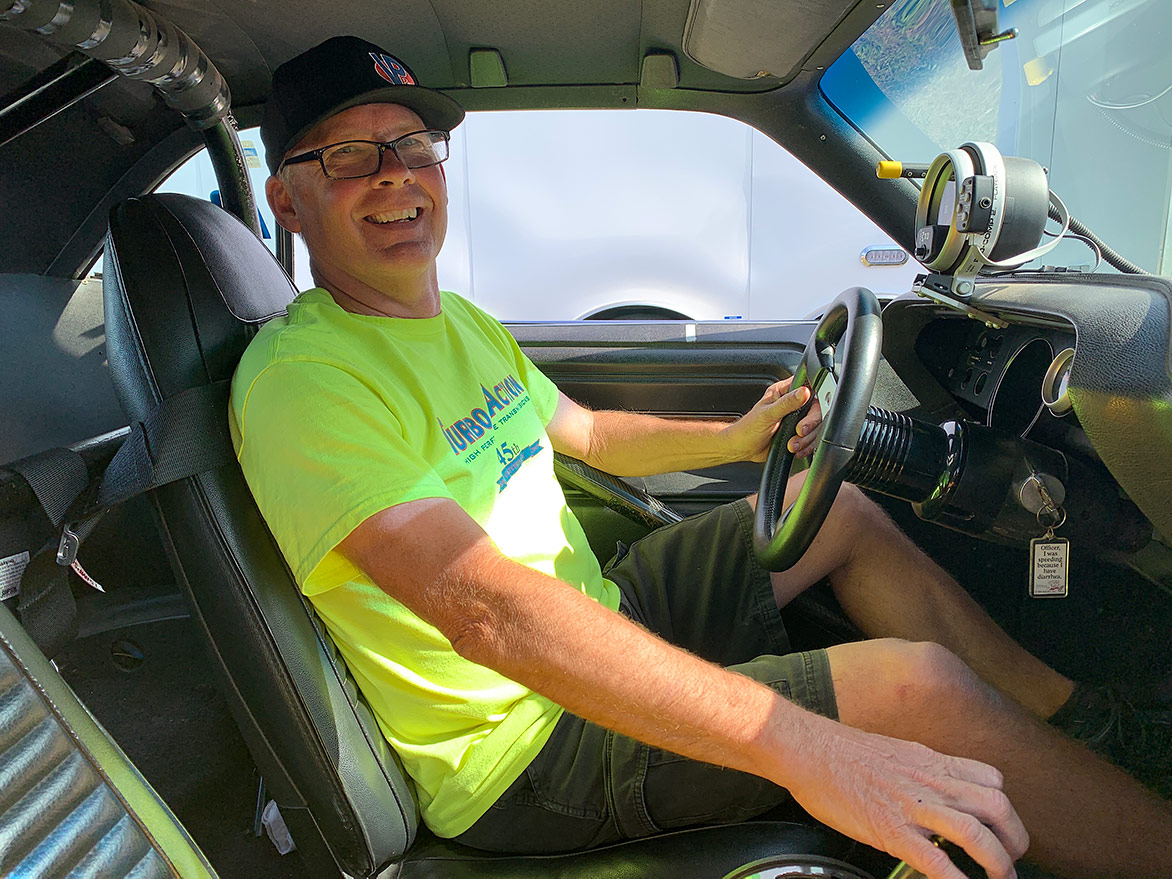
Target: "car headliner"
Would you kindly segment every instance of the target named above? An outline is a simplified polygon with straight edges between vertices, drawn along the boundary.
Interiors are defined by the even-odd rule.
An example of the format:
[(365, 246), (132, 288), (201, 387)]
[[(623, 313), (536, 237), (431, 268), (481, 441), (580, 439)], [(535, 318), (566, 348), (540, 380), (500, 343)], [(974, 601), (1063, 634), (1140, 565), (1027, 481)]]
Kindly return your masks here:
[[(751, 78), (732, 77), (701, 66), (684, 51), (684, 37), (690, 6), (688, 0), (605, 1), (585, 5), (517, 0), (487, 4), (442, 0), (407, 0), (377, 5), (347, 0), (329, 5), (261, 0), (224, 9), (209, 0), (143, 3), (190, 35), (229, 81), (235, 117), (243, 127), (256, 124), (275, 66), (331, 35), (354, 32), (402, 56), (423, 84), (445, 90), (471, 110), (553, 107), (642, 107), (710, 111), (743, 119), (783, 144), (898, 239), (904, 241), (916, 190), (907, 181), (881, 182), (865, 172), (880, 155), (829, 106), (816, 88), (820, 73), (884, 11), (885, 4), (852, 0), (809, 0), (782, 4), (756, 0), (738, 0), (745, 32), (720, 31), (712, 45), (730, 59), (742, 45), (769, 56), (761, 62), (782, 73)], [(93, 261), (110, 205), (122, 198), (151, 189), (177, 162), (203, 144), (199, 135), (163, 106), (146, 84), (120, 78), (0, 148), (0, 162), (21, 172), (5, 174), (5, 204), (20, 207), (0, 215), (0, 247), (7, 256), (1, 270), (77, 277)], [(0, 93), (11, 95), (69, 52), (32, 33), (0, 25)], [(498, 50), (509, 78), (507, 87), (473, 87), (468, 53), (485, 47)], [(640, 83), (644, 57), (667, 53), (674, 56), (680, 80), (675, 88), (647, 87)], [(776, 40), (761, 40), (762, 28), (778, 35)]]

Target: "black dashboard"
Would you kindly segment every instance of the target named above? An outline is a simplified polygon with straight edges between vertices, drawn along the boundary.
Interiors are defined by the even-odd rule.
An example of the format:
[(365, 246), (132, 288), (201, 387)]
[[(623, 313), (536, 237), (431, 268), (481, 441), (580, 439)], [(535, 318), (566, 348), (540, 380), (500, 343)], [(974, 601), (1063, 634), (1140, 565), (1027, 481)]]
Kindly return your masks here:
[[(1172, 534), (1172, 327), (1170, 320), (1172, 281), (1159, 277), (1103, 275), (1072, 278), (1066, 274), (982, 281), (969, 303), (992, 321), (977, 320), (962, 311), (911, 294), (895, 299), (884, 311), (884, 357), (917, 402), (914, 414), (935, 424), (951, 419), (973, 423), (1055, 450), (1103, 474), (1126, 493), (1159, 533)], [(1068, 411), (1043, 403), (1044, 385), (1055, 399), (1060, 390)]]
[(1056, 418), (1044, 405), (1042, 390), (1047, 373), (1056, 357), (1064, 351), (1075, 348), (1075, 332), (1018, 325), (988, 327), (975, 321), (940, 318), (925, 327), (916, 341), (916, 354), (944, 388), (948, 390), (973, 419), (1020, 436), (1026, 435), (1045, 414)]

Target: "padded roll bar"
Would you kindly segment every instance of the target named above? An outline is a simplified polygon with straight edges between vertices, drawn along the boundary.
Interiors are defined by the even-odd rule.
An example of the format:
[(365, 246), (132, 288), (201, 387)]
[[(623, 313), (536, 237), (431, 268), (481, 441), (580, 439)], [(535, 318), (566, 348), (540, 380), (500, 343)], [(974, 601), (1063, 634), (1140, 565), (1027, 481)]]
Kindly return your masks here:
[(163, 18), (131, 0), (0, 0), (0, 22), (37, 34), (53, 44), (72, 48), (100, 61), (122, 76), (152, 84), (167, 105), (181, 113), (189, 124), (203, 133), (212, 157), (224, 207), (239, 217), (259, 236), (259, 221), (242, 151), (230, 111), (230, 92), (226, 81), (204, 53), (187, 34)]

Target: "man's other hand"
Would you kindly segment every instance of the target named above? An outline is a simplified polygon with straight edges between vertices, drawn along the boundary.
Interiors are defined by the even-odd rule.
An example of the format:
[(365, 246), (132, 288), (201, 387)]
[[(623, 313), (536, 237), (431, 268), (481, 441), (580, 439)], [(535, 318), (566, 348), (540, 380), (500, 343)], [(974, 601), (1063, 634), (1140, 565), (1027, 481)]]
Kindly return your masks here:
[(966, 879), (943, 850), (930, 841), (936, 834), (957, 845), (986, 870), (989, 879), (1011, 879), (1017, 875), (1012, 863), (1024, 854), (1029, 845), (1028, 833), (1003, 790), (1003, 778), (998, 769), (977, 761), (942, 754), (920, 744), (869, 733), (817, 718), (814, 725), (819, 728), (807, 743), (807, 758), (787, 784), (795, 799), (815, 818), (858, 840), (901, 859), (931, 879)]
[[(810, 390), (803, 385), (791, 391), (792, 377), (772, 384), (750, 411), (726, 428), (726, 438), (739, 451), (736, 460), (765, 461), (772, 441), (782, 418), (805, 405), (810, 398)], [(819, 436), (817, 429), (823, 419), (819, 403), (815, 400), (808, 413), (799, 423), (796, 435), (789, 440), (789, 450), (799, 457), (805, 457), (812, 453)]]

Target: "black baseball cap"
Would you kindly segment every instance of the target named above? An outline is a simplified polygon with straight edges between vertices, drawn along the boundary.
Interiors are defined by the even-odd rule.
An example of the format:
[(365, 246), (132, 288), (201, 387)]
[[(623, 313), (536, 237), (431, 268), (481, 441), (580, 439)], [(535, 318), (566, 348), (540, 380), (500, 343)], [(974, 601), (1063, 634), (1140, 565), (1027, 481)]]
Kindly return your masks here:
[(418, 85), (416, 78), (404, 63), (374, 44), (354, 36), (339, 36), (330, 39), (280, 65), (273, 73), (272, 93), (265, 106), (261, 134), (270, 171), (275, 174), (287, 150), (318, 123), (350, 107), (373, 103), (392, 103), (407, 107), (417, 113), (427, 127), (450, 131), (464, 119), (465, 111), (456, 101), (437, 91)]

